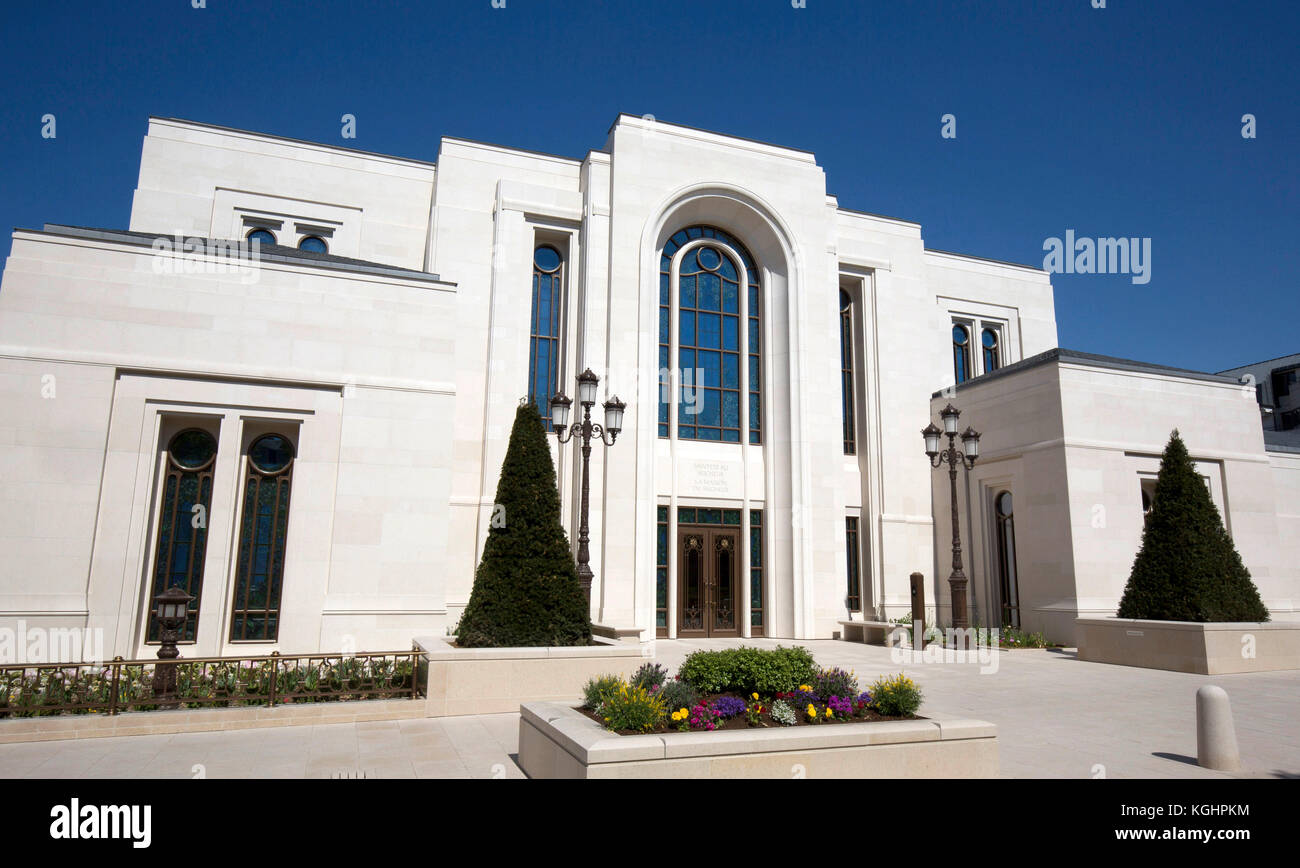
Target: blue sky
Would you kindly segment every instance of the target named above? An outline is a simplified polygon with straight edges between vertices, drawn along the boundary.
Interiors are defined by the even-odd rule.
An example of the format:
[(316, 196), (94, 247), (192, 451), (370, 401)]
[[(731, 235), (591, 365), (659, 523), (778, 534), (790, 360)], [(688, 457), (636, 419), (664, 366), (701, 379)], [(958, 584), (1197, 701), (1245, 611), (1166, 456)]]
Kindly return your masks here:
[[(436, 159), (439, 136), (452, 135), (578, 157), (599, 146), (619, 110), (814, 151), (841, 206), (920, 221), (928, 247), (1041, 265), (1045, 238), (1065, 236), (1151, 238), (1151, 281), (1135, 286), (1128, 275), (1054, 275), (1059, 342), (1070, 348), (1211, 371), (1300, 351), (1296, 322), (1300, 257), (1298, 204), (1300, 7), (1296, 2), (1111, 0), (1099, 11), (1087, 0), (810, 0), (799, 10), (787, 0), (507, 0), (503, 10), (484, 0), (438, 0), (393, 4), (320, 0), (208, 0), (201, 10), (184, 0), (6, 5), (0, 16), (0, 226), (38, 227), (46, 222), (126, 227), (148, 115), (172, 116), (428, 160)], [(357, 116), (357, 139), (340, 139), (342, 114)], [(940, 117), (955, 114), (957, 138), (942, 139)], [(57, 138), (41, 138), (41, 117), (56, 116)], [(1243, 139), (1241, 117), (1257, 117), (1257, 139)]]

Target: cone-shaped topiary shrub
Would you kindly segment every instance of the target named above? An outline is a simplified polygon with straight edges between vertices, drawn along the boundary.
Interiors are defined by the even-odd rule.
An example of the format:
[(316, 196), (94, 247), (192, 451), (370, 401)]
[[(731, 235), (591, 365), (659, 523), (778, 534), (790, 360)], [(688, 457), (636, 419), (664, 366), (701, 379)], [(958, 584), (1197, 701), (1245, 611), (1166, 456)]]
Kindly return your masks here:
[(1117, 614), (1122, 618), (1207, 622), (1238, 621), (1268, 621), (1269, 614), (1225, 527), (1203, 480), (1196, 472), (1183, 441), (1175, 429), (1162, 457), (1154, 498), (1138, 552)]
[(457, 644), (464, 647), (518, 647), (586, 645), (591, 643), (591, 627), (587, 599), (578, 581), (576, 565), (561, 520), (556, 477), (541, 417), (535, 405), (527, 404), (518, 408), (497, 490), (492, 522), (469, 600), (457, 630)]

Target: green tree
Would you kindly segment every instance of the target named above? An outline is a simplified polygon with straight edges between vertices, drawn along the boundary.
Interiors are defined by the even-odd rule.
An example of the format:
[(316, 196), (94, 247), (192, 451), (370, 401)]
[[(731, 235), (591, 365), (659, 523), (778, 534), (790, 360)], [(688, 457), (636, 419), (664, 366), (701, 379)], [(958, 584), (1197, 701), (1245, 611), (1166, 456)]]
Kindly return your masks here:
[(1270, 616), (1226, 529), (1201, 476), (1197, 473), (1179, 433), (1175, 429), (1163, 454), (1152, 506), (1117, 615), (1122, 618), (1206, 622), (1239, 621), (1267, 621)]
[(469, 601), (457, 629), (457, 643), (464, 647), (520, 647), (585, 645), (591, 642), (591, 626), (587, 599), (578, 581), (576, 564), (560, 519), (560, 506), (556, 478), (545, 430), (537, 408), (531, 403), (518, 407), (498, 486), (491, 524)]

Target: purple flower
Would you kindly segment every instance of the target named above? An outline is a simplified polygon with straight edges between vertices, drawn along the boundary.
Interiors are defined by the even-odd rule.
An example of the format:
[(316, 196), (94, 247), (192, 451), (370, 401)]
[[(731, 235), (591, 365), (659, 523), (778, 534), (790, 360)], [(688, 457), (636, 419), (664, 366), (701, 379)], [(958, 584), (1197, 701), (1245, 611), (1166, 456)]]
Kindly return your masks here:
[(745, 712), (747, 705), (743, 700), (733, 696), (721, 696), (713, 704), (714, 709), (721, 718), (728, 719), (736, 716)]
[(836, 696), (832, 696), (828, 699), (827, 704), (834, 712), (836, 716), (845, 717), (851, 717), (853, 712), (853, 707), (852, 703), (849, 699)]

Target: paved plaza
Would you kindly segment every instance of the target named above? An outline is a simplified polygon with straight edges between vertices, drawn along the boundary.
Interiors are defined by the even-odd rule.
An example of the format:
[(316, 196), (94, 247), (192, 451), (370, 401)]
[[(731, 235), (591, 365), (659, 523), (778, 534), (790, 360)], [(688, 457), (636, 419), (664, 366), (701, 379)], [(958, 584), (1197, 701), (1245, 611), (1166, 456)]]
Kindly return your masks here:
[[(996, 663), (895, 663), (888, 648), (836, 641), (804, 641), (821, 665), (852, 668), (864, 686), (879, 675), (904, 670), (920, 684), (926, 696), (921, 710), (959, 714), (997, 723), (1002, 776), (1020, 778), (1137, 778), (1228, 777), (1196, 766), (1195, 692), (1203, 683), (1223, 686), (1231, 699), (1245, 777), (1300, 777), (1300, 670), (1220, 676), (1201, 676), (1076, 661), (1073, 650), (1015, 650), (998, 652)], [(0, 777), (105, 778), (262, 778), (412, 777), (429, 778), (523, 778), (516, 761), (518, 714), (476, 716), (108, 738), (0, 745)], [(692, 649), (734, 647), (736, 641), (657, 641), (657, 659), (672, 671)], [(751, 639), (747, 644), (774, 647), (778, 641)]]

